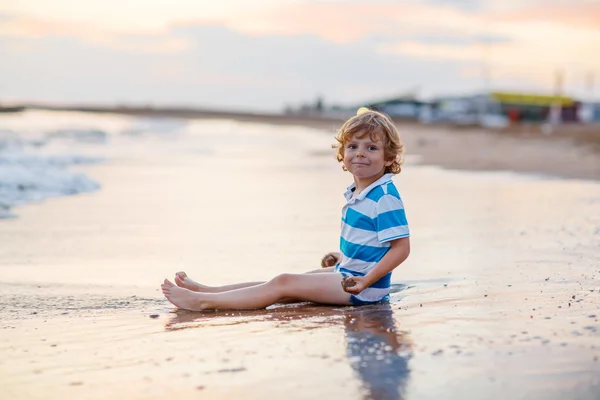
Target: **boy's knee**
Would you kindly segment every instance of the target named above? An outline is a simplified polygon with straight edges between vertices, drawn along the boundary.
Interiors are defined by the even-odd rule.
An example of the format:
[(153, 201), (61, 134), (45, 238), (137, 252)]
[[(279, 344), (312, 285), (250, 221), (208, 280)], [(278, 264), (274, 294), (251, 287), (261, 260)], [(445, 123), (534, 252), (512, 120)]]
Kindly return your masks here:
[(292, 282), (294, 278), (294, 274), (284, 273), (279, 275), (278, 275), (271, 280), (270, 283), (279, 288), (284, 288), (289, 286)]

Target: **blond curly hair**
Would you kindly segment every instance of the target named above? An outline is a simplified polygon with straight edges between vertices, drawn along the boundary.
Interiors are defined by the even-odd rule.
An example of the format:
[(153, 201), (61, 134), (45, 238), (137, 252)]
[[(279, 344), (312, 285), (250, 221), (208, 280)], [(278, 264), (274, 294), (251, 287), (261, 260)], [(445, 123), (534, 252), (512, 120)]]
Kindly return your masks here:
[(372, 140), (382, 139), (384, 147), (384, 156), (386, 161), (393, 160), (393, 163), (385, 168), (385, 173), (391, 173), (396, 174), (400, 173), (403, 162), (404, 146), (396, 127), (388, 116), (380, 112), (361, 107), (357, 112), (357, 114), (345, 122), (339, 130), (335, 138), (337, 143), (332, 146), (337, 149), (336, 158), (339, 162), (343, 162), (345, 145), (352, 137), (362, 138), (369, 134)]

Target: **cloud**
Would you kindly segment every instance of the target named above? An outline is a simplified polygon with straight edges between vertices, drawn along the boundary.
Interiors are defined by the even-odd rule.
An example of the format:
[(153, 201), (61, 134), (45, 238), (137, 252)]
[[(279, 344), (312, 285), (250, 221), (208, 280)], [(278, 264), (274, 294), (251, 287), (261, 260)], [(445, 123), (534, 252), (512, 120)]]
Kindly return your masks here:
[(146, 53), (167, 54), (184, 52), (190, 45), (188, 41), (184, 38), (164, 36), (152, 36), (148, 37), (133, 35), (113, 35), (109, 36), (99, 36), (90, 38), (86, 41), (91, 44), (112, 49), (111, 50), (129, 53)]
[(583, 29), (600, 30), (600, 2), (585, 1), (581, 2), (570, 2), (559, 1), (555, 2), (547, 2), (525, 6), (520, 9), (502, 12), (486, 13), (482, 15), (482, 19), (492, 22), (531, 23), (536, 22), (548, 22)]
[(0, 19), (0, 36), (18, 38), (69, 37), (99, 47), (108, 47), (118, 51), (136, 53), (156, 53), (163, 54), (184, 51), (187, 47), (187, 42), (182, 38), (169, 36), (167, 30), (162, 31), (143, 31), (132, 33), (101, 28), (92, 24), (88, 24), (77, 22), (72, 22), (26, 18), (9, 17), (4, 20)]
[(354, 43), (374, 38), (381, 38), (385, 40), (396, 37), (406, 37), (419, 35), (455, 36), (485, 34), (504, 36), (508, 33), (489, 32), (489, 23), (483, 21), (475, 14), (465, 12), (451, 5), (433, 5), (427, 2), (411, 1), (394, 2), (386, 1), (367, 2), (363, 1), (351, 1), (349, 2), (305, 2), (283, 3), (271, 7), (261, 8), (241, 14), (234, 14), (217, 18), (192, 19), (187, 21), (178, 21), (177, 25), (197, 25), (213, 24), (222, 25), (249, 35), (280, 35), (284, 36), (303, 35), (313, 35), (335, 43)]
[(72, 36), (85, 37), (99, 31), (92, 25), (86, 24), (82, 22), (65, 21), (50, 19), (44, 19), (27, 17), (9, 16), (8, 18), (0, 19), (0, 35), (5, 36), (36, 37), (42, 37), (47, 35), (58, 36)]
[(477, 34), (474, 35), (470, 34), (456, 34), (452, 35), (432, 34), (428, 34), (424, 35), (408, 35), (404, 38), (398, 38), (404, 41), (410, 41), (419, 43), (425, 45), (440, 45), (461, 47), (465, 47), (473, 45), (505, 44), (514, 41), (514, 38), (508, 36)]
[[(233, 15), (211, 20), (211, 22), (220, 24), (250, 35), (281, 35), (285, 36), (302, 35), (313, 35), (338, 43), (346, 43), (358, 40), (364, 36), (392, 31), (395, 25), (394, 21), (390, 19), (390, 13), (409, 12), (411, 7), (380, 4), (370, 5), (358, 3), (341, 4), (320, 2), (318, 3), (286, 3), (273, 7), (251, 11), (243, 15)], [(181, 23), (185, 25), (206, 24), (206, 19), (196, 19)], [(361, 23), (356, 23), (359, 19)]]
[(441, 5), (459, 9), (467, 11), (477, 11), (488, 8), (490, 4), (490, 0), (426, 0), (426, 3), (430, 4), (433, 6)]
[(483, 59), (483, 46), (475, 44), (457, 46), (454, 44), (426, 44), (416, 41), (402, 41), (390, 46), (381, 46), (380, 49), (384, 52), (390, 54), (403, 54), (411, 56), (421, 59), (436, 60), (436, 61), (445, 60), (478, 61)]
[[(362, 101), (396, 94), (427, 83), (428, 88), (470, 86), (470, 78), (460, 78), (459, 64), (453, 61), (434, 63), (416, 60), (408, 56), (381, 54), (370, 45), (335, 44), (312, 35), (282, 36), (272, 35), (250, 36), (220, 26), (189, 26), (176, 28), (167, 34), (186, 40), (189, 45), (184, 51), (166, 54), (124, 52), (110, 47), (101, 47), (70, 37), (12, 38), (0, 38), (0, 50), (10, 62), (0, 64), (1, 88), (5, 96), (56, 101), (149, 102), (168, 104), (192, 104), (208, 106), (263, 109), (280, 109), (284, 103), (295, 103), (313, 99), (319, 94), (325, 95), (326, 100), (346, 104), (355, 104)], [(35, 46), (36, 52), (21, 53), (10, 50), (10, 45)]]

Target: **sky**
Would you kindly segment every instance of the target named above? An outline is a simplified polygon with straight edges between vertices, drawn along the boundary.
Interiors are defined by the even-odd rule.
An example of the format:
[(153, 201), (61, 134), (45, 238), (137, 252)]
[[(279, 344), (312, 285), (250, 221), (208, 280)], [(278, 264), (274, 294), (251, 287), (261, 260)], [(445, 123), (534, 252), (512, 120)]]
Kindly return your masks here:
[[(474, 94), (489, 90), (550, 94), (560, 89), (564, 94), (585, 98), (600, 96), (600, 0), (334, 0), (326, 1), (304, 0), (101, 0), (0, 0), (0, 102), (33, 102), (189, 106), (224, 109), (277, 111), (322, 97), (326, 105), (352, 105), (410, 94), (426, 99), (437, 96)], [(557, 75), (562, 75), (562, 85), (557, 85)]]

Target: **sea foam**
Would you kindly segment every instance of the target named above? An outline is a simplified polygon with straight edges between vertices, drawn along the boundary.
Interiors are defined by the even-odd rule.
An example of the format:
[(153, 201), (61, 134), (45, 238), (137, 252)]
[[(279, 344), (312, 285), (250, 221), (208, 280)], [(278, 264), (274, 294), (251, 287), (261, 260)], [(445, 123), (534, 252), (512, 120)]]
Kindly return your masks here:
[(98, 190), (101, 186), (82, 173), (73, 171), (68, 168), (74, 165), (85, 164), (100, 162), (101, 158), (76, 154), (77, 145), (68, 146), (76, 152), (70, 154), (64, 151), (57, 151), (49, 145), (54, 139), (67, 136), (77, 142), (90, 142), (90, 137), (96, 141), (105, 136), (100, 132), (92, 130), (69, 131), (65, 136), (65, 132), (52, 131), (39, 133), (31, 132), (21, 132), (13, 130), (0, 130), (0, 218), (7, 218), (16, 216), (11, 210), (16, 206), (34, 202), (39, 202), (51, 197), (70, 195)]

